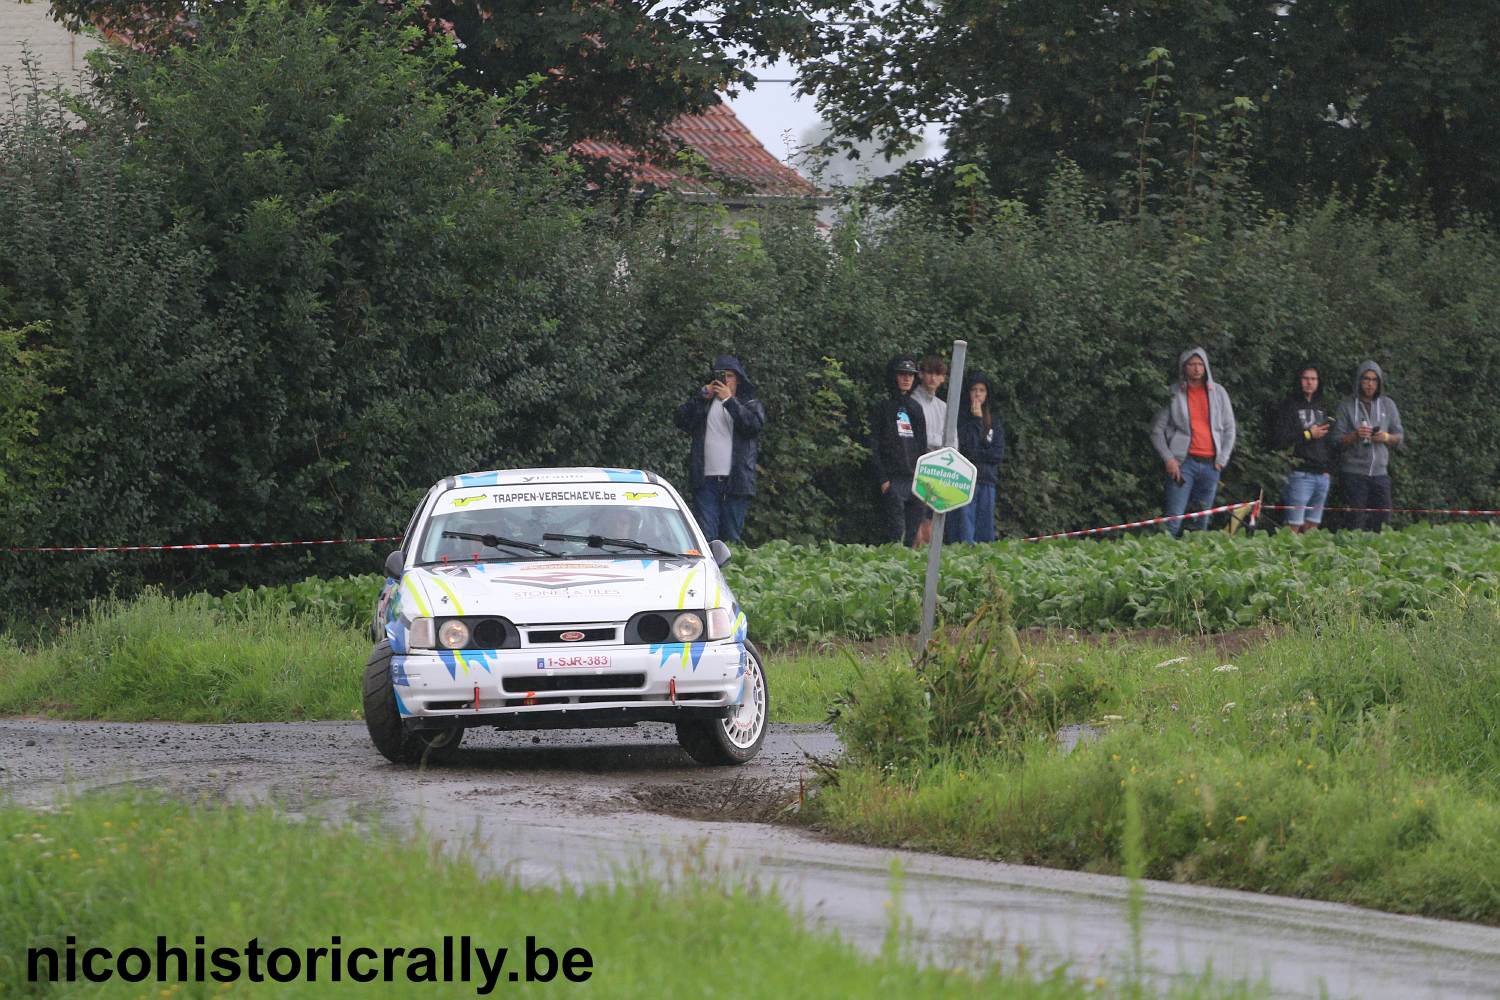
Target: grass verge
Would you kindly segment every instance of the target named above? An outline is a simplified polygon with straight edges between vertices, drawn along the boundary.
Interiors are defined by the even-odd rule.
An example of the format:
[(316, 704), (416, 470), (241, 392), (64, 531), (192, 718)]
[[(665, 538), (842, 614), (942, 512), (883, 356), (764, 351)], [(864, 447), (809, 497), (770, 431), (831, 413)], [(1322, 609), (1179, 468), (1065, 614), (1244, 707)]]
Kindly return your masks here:
[[(0, 880), (8, 904), (0, 910), (0, 994), (28, 996), (70, 996), (78, 985), (28, 982), (28, 948), (50, 948), (65, 957), (70, 938), (76, 950), (145, 948), (155, 962), (157, 936), (184, 950), (188, 977), (200, 936), (212, 974), (214, 948), (237, 948), (232, 966), (246, 973), (251, 938), (267, 953), (283, 947), (301, 954), (300, 977), (287, 982), (182, 984), (112, 980), (89, 988), (90, 996), (201, 997), (245, 989), (283, 997), (348, 992), (361, 996), (409, 996), (445, 990), (419, 978), (440, 974), (443, 936), (487, 949), (509, 948), (495, 993), (533, 992), (549, 986), (527, 981), (528, 968), (547, 969), (545, 958), (527, 962), (527, 936), (559, 958), (551, 989), (591, 990), (613, 997), (873, 996), (1058, 998), (1100, 995), (1099, 984), (1082, 984), (1057, 971), (1047, 976), (997, 968), (952, 972), (919, 967), (901, 956), (898, 935), (879, 957), (866, 957), (831, 936), (812, 933), (771, 894), (688, 870), (660, 883), (639, 876), (578, 890), (525, 889), (510, 880), (484, 876), (467, 860), (440, 854), (423, 842), (287, 822), (265, 809), (212, 808), (119, 797), (86, 797), (42, 813), (0, 805)], [(402, 949), (393, 982), (331, 983), (333, 958), (321, 955), (320, 981), (306, 982), (307, 948)], [(587, 986), (564, 979), (559, 966), (574, 948), (588, 952)], [(483, 995), (482, 981), (447, 986), (446, 996)], [(1181, 996), (1230, 995), (1188, 986)], [(584, 971), (577, 953), (568, 965), (575, 977)], [(425, 964), (416, 949), (431, 949), (437, 958)], [(292, 969), (285, 955), (275, 965), (282, 976)], [(359, 971), (382, 967), (365, 959)]]
[[(811, 802), (811, 820), (847, 839), (1090, 871), (1122, 873), (1127, 787), (1139, 797), (1145, 875), (1152, 877), (1353, 903), (1398, 912), (1500, 923), (1500, 693), (1500, 605), (1471, 600), (1405, 623), (1372, 621), (1357, 613), (1327, 614), (1229, 661), (1212, 653), (1134, 646), (1056, 647), (1026, 660), (1009, 678), (1008, 727), (999, 739), (940, 742), (920, 726), (883, 724), (886, 715), (913, 715), (911, 669), (866, 683), (838, 726), (853, 754)], [(1059, 724), (1089, 722), (1100, 737), (1066, 753), (1054, 736)]]
[(358, 717), (360, 675), (369, 650), (368, 638), (328, 619), (299, 614), (277, 605), (228, 610), (209, 597), (169, 598), (154, 591), (125, 602), (102, 602), (49, 646), (26, 652), (14, 645), (0, 646), (0, 714), (47, 714), (61, 717), (130, 721), (160, 719), (190, 722), (285, 721)]

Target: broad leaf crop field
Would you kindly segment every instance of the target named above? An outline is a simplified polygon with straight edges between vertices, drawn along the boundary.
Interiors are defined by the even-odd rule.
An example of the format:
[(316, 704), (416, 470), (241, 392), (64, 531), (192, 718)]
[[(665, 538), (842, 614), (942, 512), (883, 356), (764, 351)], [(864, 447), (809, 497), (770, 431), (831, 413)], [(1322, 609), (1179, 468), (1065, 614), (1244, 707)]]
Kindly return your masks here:
[[(1382, 619), (1423, 610), (1457, 590), (1490, 595), (1500, 591), (1500, 531), (1489, 525), (1418, 526), (1398, 532), (1237, 537), (1215, 532), (1175, 541), (1162, 535), (1099, 541), (1000, 542), (992, 545), (944, 547), (939, 611), (950, 620), (966, 619), (995, 586), (1010, 592), (1016, 624), (1099, 630), (1165, 627), (1187, 632), (1216, 631), (1287, 619), (1304, 610), (1338, 600)], [(773, 543), (736, 556), (729, 573), (737, 595), (748, 610), (754, 635), (770, 643), (838, 638), (864, 639), (917, 631), (926, 554), (885, 547), (834, 545), (802, 547)]]
[[(989, 545), (945, 547), (939, 612), (951, 621), (967, 618), (995, 586), (1010, 592), (1016, 624), (1100, 631), (1163, 627), (1185, 632), (1221, 631), (1268, 621), (1286, 621), (1305, 611), (1338, 603), (1382, 619), (1422, 612), (1455, 592), (1500, 595), (1500, 529), (1487, 525), (1418, 526), (1377, 535), (1350, 532), (1242, 537), (1210, 532), (1176, 541), (1161, 535), (1095, 541), (1001, 542)], [(834, 545), (798, 546), (775, 541), (759, 548), (738, 550), (727, 569), (733, 587), (750, 616), (752, 637), (771, 645), (839, 638), (860, 640), (916, 632), (926, 554), (889, 546)], [(367, 626), (381, 578), (372, 575), (335, 579), (310, 579), (293, 585), (237, 592), (222, 599), (230, 605), (281, 604), (293, 611), (327, 613), (354, 626)]]

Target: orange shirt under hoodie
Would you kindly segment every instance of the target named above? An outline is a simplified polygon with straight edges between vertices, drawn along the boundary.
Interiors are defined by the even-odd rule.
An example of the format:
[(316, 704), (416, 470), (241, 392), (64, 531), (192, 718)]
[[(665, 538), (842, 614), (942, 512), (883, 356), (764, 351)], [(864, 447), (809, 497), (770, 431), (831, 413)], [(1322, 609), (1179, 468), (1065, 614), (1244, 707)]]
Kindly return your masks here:
[(1199, 385), (1186, 385), (1187, 404), (1190, 420), (1191, 436), (1188, 452), (1189, 457), (1212, 461), (1216, 454), (1211, 430), (1209, 401), (1206, 383)]

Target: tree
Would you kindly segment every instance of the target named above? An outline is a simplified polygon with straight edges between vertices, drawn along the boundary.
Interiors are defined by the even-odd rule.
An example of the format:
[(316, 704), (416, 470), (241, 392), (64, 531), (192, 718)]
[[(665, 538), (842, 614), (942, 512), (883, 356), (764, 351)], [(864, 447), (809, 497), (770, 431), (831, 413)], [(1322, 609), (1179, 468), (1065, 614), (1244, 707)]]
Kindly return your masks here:
[[(1423, 0), (1415, 5), (1363, 0), (1217, 0), (1203, 5), (1151, 0), (1108, 5), (1070, 0), (856, 0), (853, 16), (822, 26), (824, 54), (806, 64), (802, 85), (839, 133), (853, 142), (879, 136), (887, 150), (901, 150), (930, 122), (946, 126), (946, 158), (906, 178), (939, 184), (955, 164), (979, 163), (999, 191), (1038, 200), (1056, 157), (1065, 156), (1101, 187), (1112, 184), (1137, 150), (1127, 122), (1139, 120), (1141, 63), (1152, 50), (1165, 50), (1175, 64), (1164, 120), (1171, 125), (1207, 120), (1240, 97), (1257, 107), (1250, 177), (1272, 204), (1289, 205), (1307, 191), (1319, 196), (1340, 188), (1399, 204), (1426, 204), (1450, 217), (1462, 202), (1489, 210), (1500, 198), (1500, 81), (1493, 72), (1500, 50), (1500, 7), (1482, 0)], [(1171, 151), (1190, 156), (1192, 129), (1183, 129)]]
[[(29, 544), (111, 544), (241, 538), (306, 538), (384, 534), (405, 522), (414, 494), (452, 470), (484, 466), (502, 452), (524, 462), (548, 446), (555, 397), (589, 378), (584, 360), (610, 357), (607, 347), (557, 343), (590, 261), (576, 172), (558, 157), (539, 162), (516, 152), (526, 133), (507, 102), (452, 83), (453, 53), (446, 45), (419, 45), (421, 26), (362, 20), (346, 7), (292, 9), (282, 0), (250, 0), (237, 19), (204, 16), (194, 44), (156, 56), (118, 49), (105, 53), (97, 88), (72, 105), (85, 129), (50, 107), (0, 134), (0, 329), (27, 327), (62, 359), (48, 382), (63, 391), (36, 405), (18, 396), (20, 416), (35, 408), (38, 437), (59, 456), (67, 491), (37, 498), (38, 516), (17, 525)], [(70, 560), (62, 570), (8, 573), (0, 597), (31, 587), (100, 592), (148, 579), (212, 589), (274, 568), (274, 558), (248, 563), (162, 561), (141, 555), (122, 567), (105, 557)]]
[[(750, 59), (807, 58), (817, 53), (813, 21), (818, 11), (836, 6), (831, 0), (675, 0), (671, 2), (544, 0), (432, 0), (415, 8), (428, 31), (452, 36), (462, 68), (455, 80), (493, 93), (506, 94), (523, 82), (535, 81), (530, 96), (532, 116), (548, 140), (611, 139), (643, 148), (663, 147), (661, 128), (680, 116), (716, 104), (723, 92), (754, 85), (755, 77), (747, 68)], [(160, 49), (191, 37), (196, 21), (210, 8), (227, 15), (243, 8), (243, 0), (207, 4), (194, 0), (52, 0), (53, 15), (73, 29), (96, 24), (133, 39), (140, 47)], [(377, 5), (343, 0), (373, 17), (404, 16), (408, 9), (388, 0)]]

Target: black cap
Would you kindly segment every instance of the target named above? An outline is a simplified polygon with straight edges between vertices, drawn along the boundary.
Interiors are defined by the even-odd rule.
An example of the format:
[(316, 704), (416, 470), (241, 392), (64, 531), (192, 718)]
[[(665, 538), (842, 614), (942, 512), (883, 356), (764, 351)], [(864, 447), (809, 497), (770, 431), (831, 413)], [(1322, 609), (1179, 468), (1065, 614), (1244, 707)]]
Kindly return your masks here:
[(918, 374), (919, 369), (914, 359), (904, 357), (897, 360), (892, 371), (896, 373), (903, 373)]

